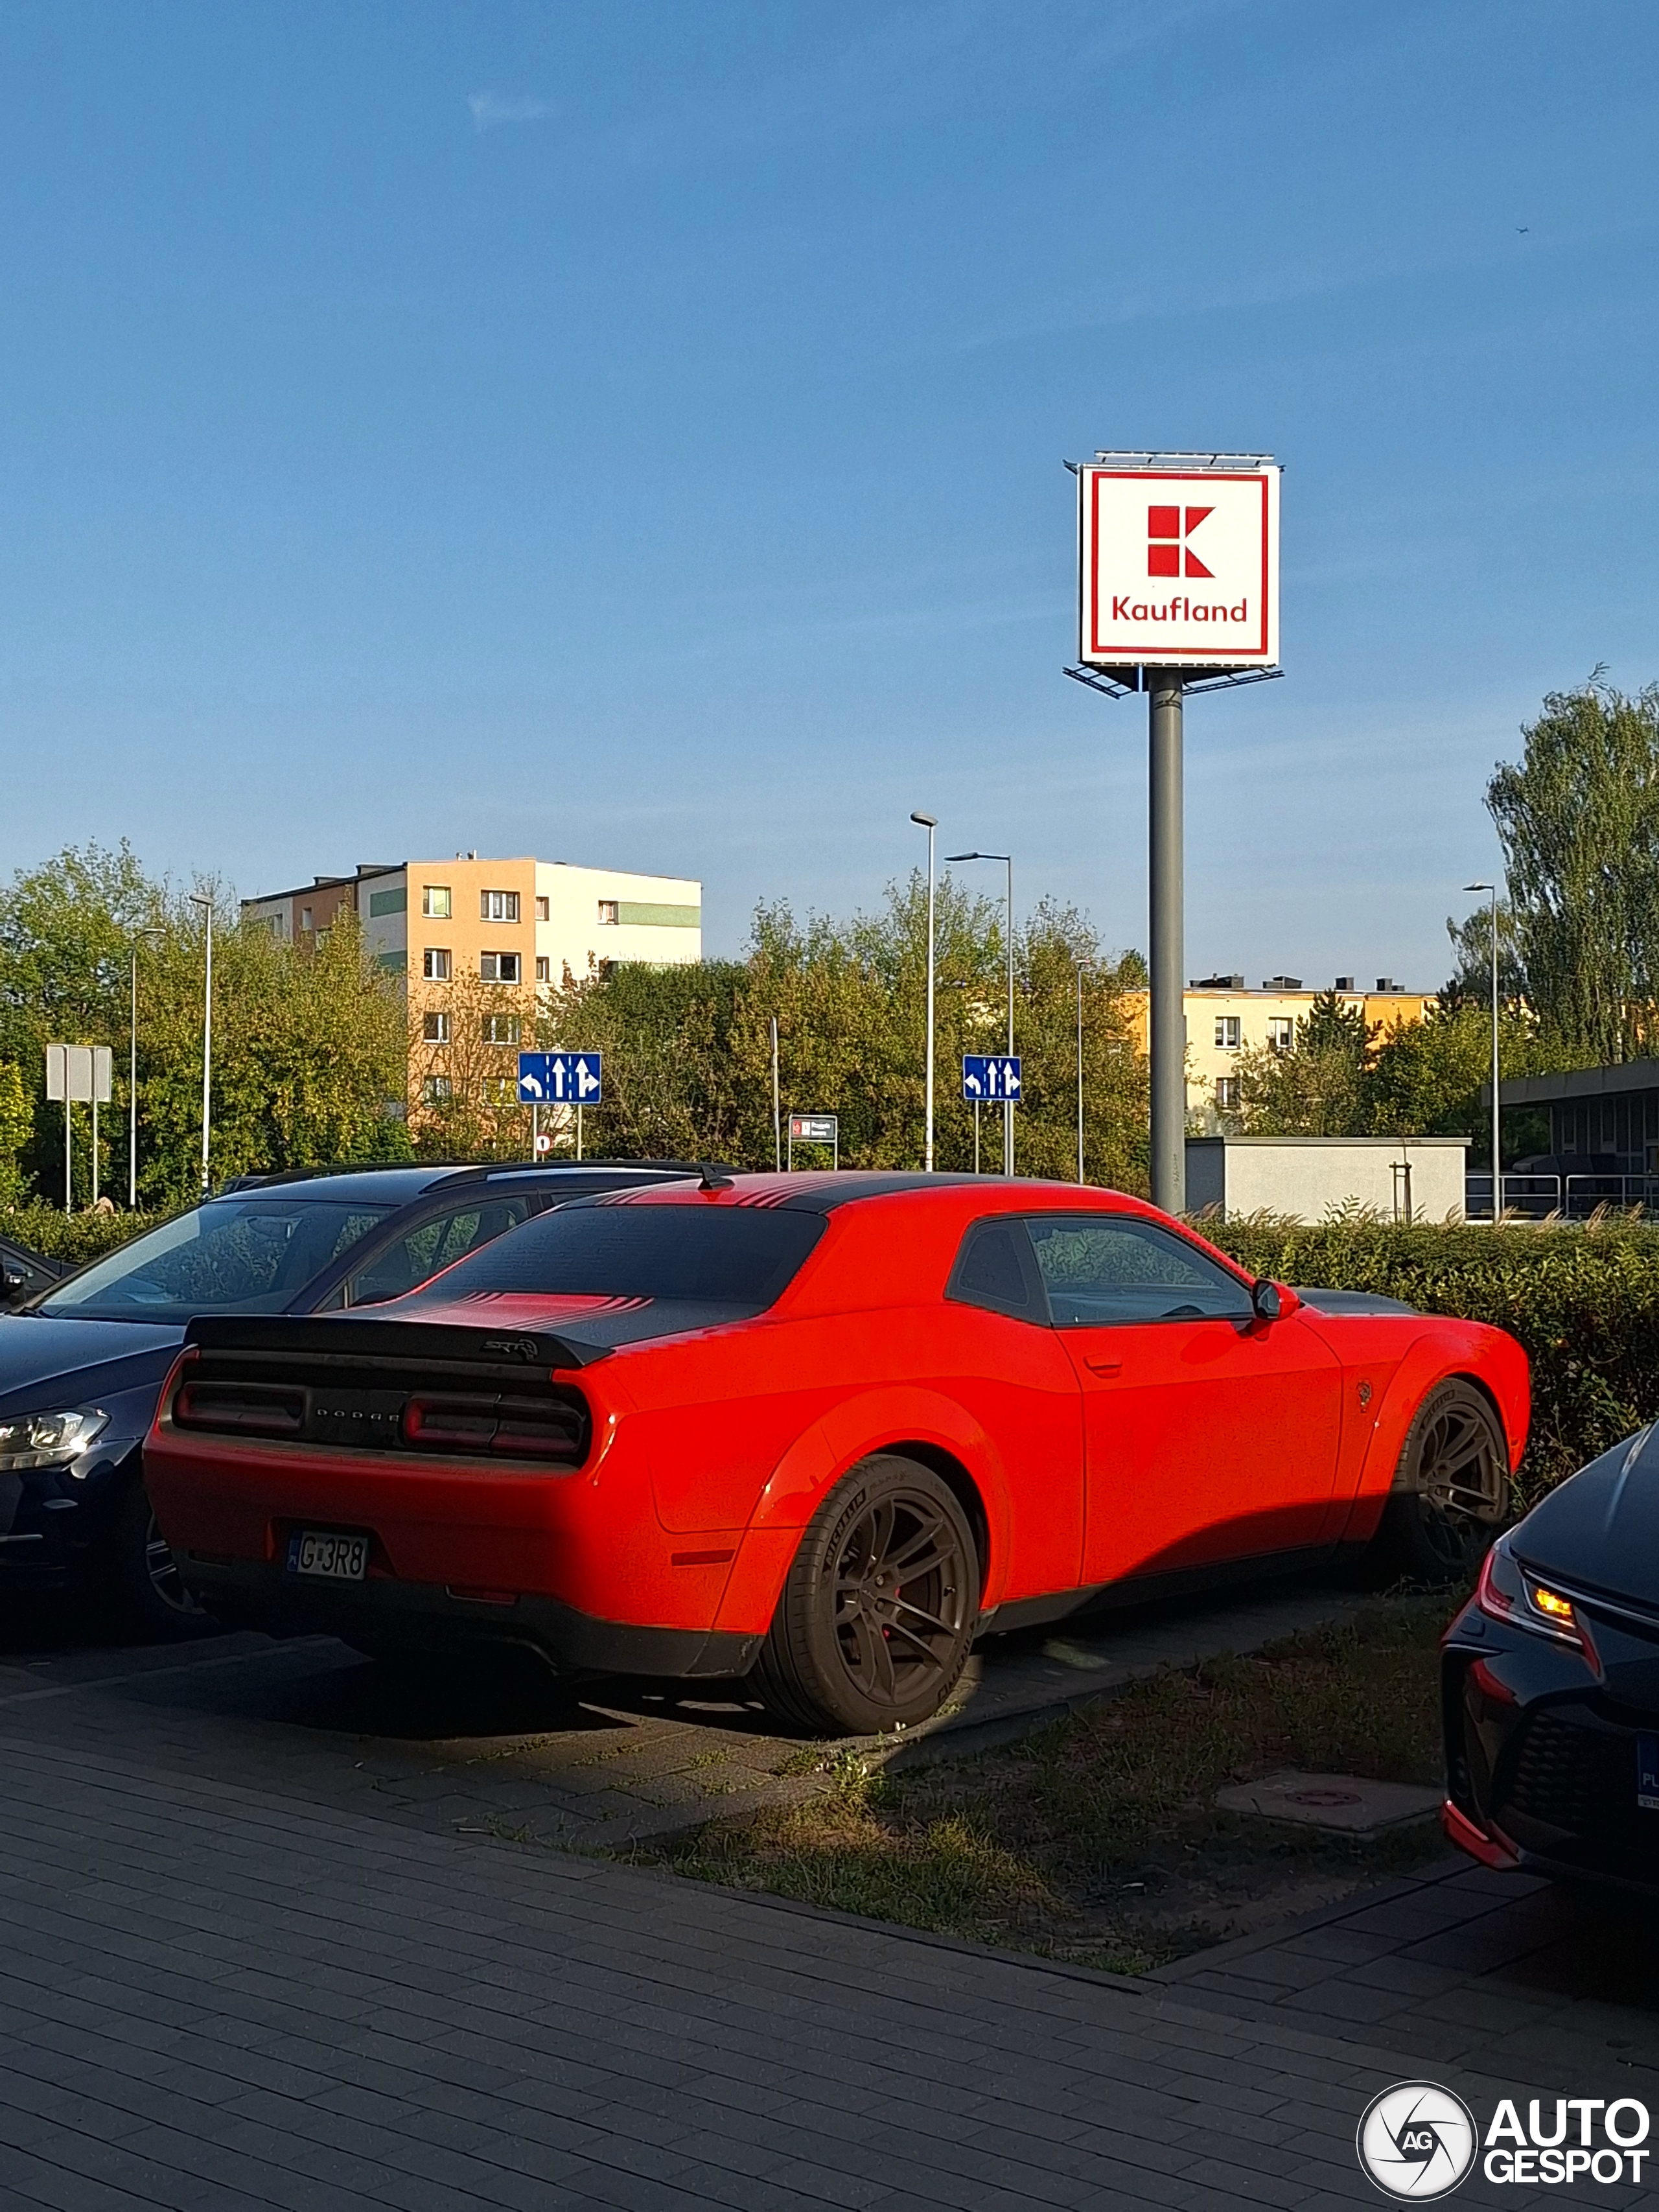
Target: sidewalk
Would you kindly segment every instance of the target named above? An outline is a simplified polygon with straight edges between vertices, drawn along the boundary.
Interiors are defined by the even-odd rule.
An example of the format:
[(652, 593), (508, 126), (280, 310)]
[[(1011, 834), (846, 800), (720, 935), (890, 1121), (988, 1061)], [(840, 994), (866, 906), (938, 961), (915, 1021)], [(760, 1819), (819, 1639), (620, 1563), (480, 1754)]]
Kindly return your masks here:
[[(481, 2212), (493, 2207), (871, 2208), (1182, 2207), (1182, 2212), (1379, 2203), (1353, 2157), (1355, 2121), (1377, 2089), (1421, 2070), (1425, 2054), (1338, 2039), (1285, 2018), (1236, 2018), (1224, 2000), (1031, 1962), (604, 1863), (456, 1837), (41, 1740), (0, 1735), (0, 2204), (81, 2212), (244, 2212), (274, 2205), (303, 2212)], [(1633, 2191), (1497, 2189), (1472, 2178), (1459, 2204), (1630, 2203)], [(1431, 2075), (1486, 2110), (1497, 2094), (1571, 2094), (1576, 2080), (1490, 2081), (1443, 2063)]]

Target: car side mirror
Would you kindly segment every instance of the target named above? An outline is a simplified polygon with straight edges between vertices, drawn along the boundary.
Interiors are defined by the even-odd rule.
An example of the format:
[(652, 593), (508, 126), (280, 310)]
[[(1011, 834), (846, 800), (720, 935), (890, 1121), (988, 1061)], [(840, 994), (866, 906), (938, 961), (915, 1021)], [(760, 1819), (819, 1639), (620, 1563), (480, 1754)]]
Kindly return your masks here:
[(1255, 1284), (1252, 1291), (1252, 1304), (1257, 1318), (1266, 1323), (1278, 1321), (1287, 1309), (1286, 1302), (1279, 1285), (1264, 1278)]

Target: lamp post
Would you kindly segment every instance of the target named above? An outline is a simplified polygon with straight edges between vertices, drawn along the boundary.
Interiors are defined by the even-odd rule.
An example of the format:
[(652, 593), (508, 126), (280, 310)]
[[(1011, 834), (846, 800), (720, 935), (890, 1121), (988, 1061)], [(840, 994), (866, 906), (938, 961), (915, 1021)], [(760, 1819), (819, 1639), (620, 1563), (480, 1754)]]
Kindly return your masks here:
[[(1006, 1051), (1011, 1059), (1014, 1052), (1014, 959), (1012, 866), (1011, 855), (975, 851), (946, 857), (950, 863), (987, 860), (1002, 863), (1006, 866), (1006, 969), (1007, 1021)], [(1012, 1178), (1014, 1170), (1013, 1101), (1004, 1099), (1004, 1175)]]
[(130, 1034), (130, 1108), (129, 1210), (136, 1210), (137, 1106), (137, 968), (139, 943), (147, 939), (154, 941), (164, 934), (159, 927), (147, 927), (137, 931), (131, 949), (131, 986)]
[(213, 902), (211, 895), (191, 895), (191, 902), (204, 908), (205, 931), (204, 1011), (203, 1079), (202, 1149), (202, 1189), (204, 1196), (210, 1188), (210, 1092), (212, 1024), (212, 939)]
[(1490, 892), (1492, 977), (1492, 1147), (1493, 1186), (1492, 1219), (1496, 1227), (1502, 1212), (1500, 1150), (1501, 1121), (1499, 1034), (1499, 987), (1498, 889), (1497, 884), (1481, 881), (1464, 885), (1465, 893)]
[(925, 1122), (924, 1172), (933, 1173), (934, 1159), (934, 1110), (935, 1064), (934, 1012), (935, 987), (935, 883), (934, 848), (937, 818), (914, 810), (909, 817), (914, 823), (925, 829), (927, 835), (927, 956)]
[(1083, 1031), (1084, 1003), (1083, 981), (1085, 974), (1091, 971), (1091, 963), (1078, 961), (1075, 964), (1076, 980), (1076, 1073), (1077, 1091), (1077, 1180), (1079, 1186), (1085, 1182), (1085, 1112)]

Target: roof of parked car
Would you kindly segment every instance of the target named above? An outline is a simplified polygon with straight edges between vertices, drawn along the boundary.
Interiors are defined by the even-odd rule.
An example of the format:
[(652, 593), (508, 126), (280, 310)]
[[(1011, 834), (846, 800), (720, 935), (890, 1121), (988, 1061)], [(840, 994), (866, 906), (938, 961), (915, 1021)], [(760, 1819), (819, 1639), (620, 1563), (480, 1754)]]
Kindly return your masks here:
[(473, 1182), (483, 1189), (546, 1188), (573, 1181), (614, 1175), (620, 1182), (636, 1176), (667, 1179), (699, 1174), (696, 1164), (670, 1161), (602, 1159), (544, 1165), (496, 1162), (483, 1164), (453, 1163), (304, 1170), (234, 1178), (214, 1194), (221, 1198), (269, 1190), (325, 1198), (337, 1202), (400, 1205), (442, 1188)]

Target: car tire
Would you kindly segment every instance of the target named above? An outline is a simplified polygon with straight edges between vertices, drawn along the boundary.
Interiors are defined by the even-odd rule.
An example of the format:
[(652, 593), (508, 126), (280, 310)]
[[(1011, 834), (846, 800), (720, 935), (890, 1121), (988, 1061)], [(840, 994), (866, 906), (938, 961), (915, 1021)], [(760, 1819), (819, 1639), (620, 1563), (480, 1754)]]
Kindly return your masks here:
[(170, 1549), (161, 1534), (141, 1477), (130, 1481), (113, 1516), (110, 1563), (112, 1594), (121, 1624), (129, 1632), (150, 1641), (198, 1634), (213, 1627), (210, 1615), (184, 1587)]
[(939, 1710), (961, 1675), (977, 1625), (980, 1567), (975, 1540), (963, 1509), (950, 1486), (928, 1467), (896, 1454), (879, 1454), (863, 1461), (836, 1484), (815, 1513), (793, 1561), (755, 1673), (755, 1684), (769, 1712), (787, 1725), (813, 1735), (873, 1735), (921, 1723)]
[(1401, 1449), (1394, 1486), (1372, 1546), (1372, 1563), (1382, 1575), (1437, 1585), (1470, 1581), (1509, 1514), (1509, 1455), (1502, 1426), (1490, 1401), (1472, 1382), (1453, 1378), (1431, 1389), (1417, 1409)]

